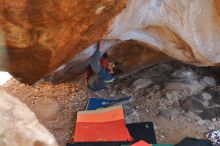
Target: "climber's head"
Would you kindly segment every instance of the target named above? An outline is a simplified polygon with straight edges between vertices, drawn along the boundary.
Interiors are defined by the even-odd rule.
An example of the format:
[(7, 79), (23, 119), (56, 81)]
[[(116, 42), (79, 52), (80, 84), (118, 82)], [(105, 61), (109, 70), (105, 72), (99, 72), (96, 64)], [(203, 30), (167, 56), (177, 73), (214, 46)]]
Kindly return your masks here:
[(101, 60), (101, 64), (103, 68), (109, 70), (107, 71), (112, 72), (114, 67), (114, 63), (109, 60), (107, 56), (106, 58), (104, 54), (103, 56), (103, 59)]
[(110, 73), (114, 75), (117, 75), (122, 72), (121, 71), (119, 68), (119, 63), (112, 61), (111, 61), (106, 57), (104, 57), (101, 61), (101, 63), (103, 67), (104, 68), (108, 70), (109, 72)]
[(116, 67), (114, 62), (110, 61), (109, 61), (107, 65), (107, 69), (111, 74), (115, 74), (114, 69)]

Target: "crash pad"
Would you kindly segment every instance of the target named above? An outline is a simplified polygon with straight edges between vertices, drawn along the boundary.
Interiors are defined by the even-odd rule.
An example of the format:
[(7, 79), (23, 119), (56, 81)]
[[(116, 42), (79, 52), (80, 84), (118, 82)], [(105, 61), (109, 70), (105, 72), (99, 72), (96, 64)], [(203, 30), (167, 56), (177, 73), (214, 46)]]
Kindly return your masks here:
[(152, 144), (152, 146), (175, 146), (172, 144)]
[(123, 109), (121, 105), (117, 106), (107, 108), (100, 110), (95, 110), (78, 112), (77, 115), (76, 127), (75, 129), (74, 142), (108, 142), (127, 141), (132, 141), (133, 139), (129, 133), (127, 127), (125, 126), (125, 122), (124, 118)]
[(156, 144), (156, 138), (154, 130), (154, 126), (152, 122), (142, 122), (140, 123), (136, 123), (128, 124), (126, 125), (130, 134), (133, 138), (134, 140), (130, 142), (97, 142), (93, 142), (75, 143), (68, 143), (67, 146), (100, 146), (112, 146), (110, 145), (114, 144), (114, 146), (126, 145), (128, 146), (128, 144), (132, 144), (141, 140), (143, 140), (149, 143), (153, 143)]
[(146, 142), (142, 140), (136, 143), (131, 145), (132, 146), (151, 146), (151, 144), (149, 144)]
[(118, 99), (108, 99), (98, 98), (92, 97), (94, 98), (89, 98), (88, 101), (87, 105), (86, 110), (95, 110), (105, 108), (118, 104), (123, 104), (129, 102), (129, 101), (131, 98), (130, 96), (126, 96)]
[(156, 144), (157, 142), (154, 129), (154, 126), (152, 122), (143, 122), (139, 123), (135, 123), (129, 124), (126, 125), (129, 131), (130, 135), (134, 138), (134, 142), (139, 142), (137, 141), (143, 140), (147, 142), (152, 144)]
[[(125, 143), (123, 142), (82, 142), (84, 143), (78, 142), (80, 143), (69, 143), (65, 146), (121, 146), (122, 143)], [(126, 146), (130, 146), (128, 145), (123, 145)]]

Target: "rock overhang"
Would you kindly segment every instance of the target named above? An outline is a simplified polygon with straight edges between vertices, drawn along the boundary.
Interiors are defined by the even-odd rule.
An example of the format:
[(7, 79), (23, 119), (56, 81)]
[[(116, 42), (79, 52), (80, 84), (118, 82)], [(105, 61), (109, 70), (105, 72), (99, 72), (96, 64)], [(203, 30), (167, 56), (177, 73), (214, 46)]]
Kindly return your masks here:
[[(190, 1), (186, 1), (182, 0), (178, 1), (156, 0), (131, 0), (117, 1), (113, 0), (81, 1), (47, 1), (34, 3), (29, 9), (25, 9), (29, 3), (25, 0), (19, 2), (9, 3), (11, 1), (3, 1), (1, 11), (1, 24), (3, 32), (6, 35), (5, 40), (6, 49), (8, 56), (7, 60), (3, 59), (0, 69), (9, 71), (12, 75), (24, 82), (33, 83), (42, 78), (52, 75), (61, 69), (67, 70), (74, 76), (81, 73), (86, 67), (86, 60), (91, 56), (95, 49), (94, 43), (101, 39), (107, 39), (110, 48), (108, 52), (113, 59), (120, 60), (131, 73), (139, 65), (142, 67), (152, 62), (157, 61), (168, 56), (186, 63), (202, 66), (218, 66), (220, 61), (219, 51), (219, 14), (218, 12), (219, 2), (215, 0), (201, 2), (200, 0)], [(126, 57), (130, 54), (136, 53), (139, 55), (130, 55), (131, 62), (126, 61)], [(135, 57), (143, 55), (140, 60)], [(43, 10), (38, 14), (30, 14)], [(56, 5), (57, 5), (54, 10), (49, 10)], [(22, 16), (26, 11), (27, 15)], [(74, 12), (70, 12), (73, 8)], [(61, 8), (66, 8), (61, 11)]]

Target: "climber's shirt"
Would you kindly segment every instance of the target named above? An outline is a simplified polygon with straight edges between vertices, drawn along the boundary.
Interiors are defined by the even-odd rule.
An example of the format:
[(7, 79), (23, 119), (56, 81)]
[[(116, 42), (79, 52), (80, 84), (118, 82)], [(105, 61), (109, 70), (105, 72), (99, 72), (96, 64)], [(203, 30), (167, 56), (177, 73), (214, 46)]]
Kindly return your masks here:
[(88, 86), (91, 90), (95, 91), (100, 90), (106, 88), (107, 84), (112, 83), (115, 79), (116, 78), (107, 71), (107, 70), (102, 67), (99, 61), (100, 57), (101, 57), (101, 53), (98, 51), (96, 51), (94, 55), (91, 58), (90, 64), (92, 68), (95, 73), (95, 74), (90, 77), (88, 82)]

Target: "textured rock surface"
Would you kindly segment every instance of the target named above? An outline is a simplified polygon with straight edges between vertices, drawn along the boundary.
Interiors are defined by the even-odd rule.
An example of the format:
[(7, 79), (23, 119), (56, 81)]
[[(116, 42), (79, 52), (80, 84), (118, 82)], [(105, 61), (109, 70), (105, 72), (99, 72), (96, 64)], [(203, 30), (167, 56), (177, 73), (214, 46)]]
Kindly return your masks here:
[[(105, 38), (110, 40), (120, 40), (121, 42), (129, 40), (134, 40), (158, 52), (162, 52), (171, 57), (184, 62), (197, 65), (210, 66), (219, 65), (220, 61), (220, 40), (220, 17), (219, 13), (220, 3), (218, 0), (195, 0), (191, 1), (181, 0), (121, 0), (96, 0), (92, 1), (86, 0), (82, 1), (78, 0), (73, 1), (69, 0), (51, 1), (47, 0), (31, 1), (23, 0), (19, 1), (3, 0), (1, 2), (0, 24), (2, 29), (2, 41), (1, 45), (6, 45), (7, 50), (1, 49), (1, 55), (5, 52), (9, 56), (1, 56), (0, 69), (9, 71), (14, 75), (24, 81), (33, 82), (53, 72), (59, 66), (71, 60), (69, 73), (74, 75), (78, 74), (85, 69), (84, 61), (95, 51), (91, 49), (91, 45), (101, 38)], [(144, 46), (142, 55), (146, 55), (138, 65), (142, 66), (150, 62), (160, 59), (157, 53), (152, 51), (145, 51)], [(126, 54), (119, 56), (121, 60), (124, 60), (129, 52), (125, 51), (113, 51), (117, 54)], [(126, 60), (125, 64), (130, 69), (134, 69), (137, 62), (129, 63)], [(131, 60), (138, 60), (140, 52), (131, 56)], [(113, 48), (117, 49), (116, 44), (112, 44)], [(86, 50), (79, 55), (78, 55), (82, 50)], [(133, 53), (133, 49), (129, 53)], [(149, 53), (154, 55), (148, 55)]]
[(149, 46), (147, 46), (143, 44), (132, 41), (126, 41), (124, 42), (119, 44), (112, 47), (108, 53), (108, 54), (112, 61), (113, 60), (121, 64), (119, 66), (123, 73), (130, 74), (139, 69), (143, 68), (156, 62), (161, 62), (169, 58), (168, 57), (168, 56), (163, 53), (155, 51)]
[(178, 0), (140, 0), (138, 1), (134, 0), (130, 0), (127, 5), (126, 9), (116, 18), (114, 23), (112, 27), (113, 29), (108, 38), (119, 38), (122, 40), (126, 40), (131, 39), (143, 42), (154, 47), (156, 51), (157, 49), (169, 55), (176, 59), (189, 63), (200, 65), (218, 65), (220, 61), (220, 56), (218, 55), (220, 52), (219, 46), (220, 24), (219, 26), (220, 19), (219, 12), (220, 2), (217, 0), (207, 0), (203, 1), (197, 0), (192, 1)]
[[(154, 63), (159, 62), (161, 62), (169, 58), (168, 56), (160, 52), (155, 51), (151, 48), (147, 46), (143, 46), (143, 44), (132, 41), (127, 41), (123, 42), (117, 41), (105, 41), (105, 45), (108, 49), (108, 45), (110, 49), (108, 52), (109, 58), (119, 63), (119, 67), (122, 72), (123, 73), (118, 76), (123, 77), (125, 77), (145, 67), (150, 66)], [(51, 79), (54, 83), (67, 82), (75, 79), (76, 75), (78, 75), (82, 74), (85, 70), (85, 69), (89, 64), (88, 60), (86, 60), (87, 57), (91, 55), (91, 53), (95, 51), (95, 45), (83, 52), (76, 58), (69, 63), (60, 67), (62, 68), (60, 69), (50, 76), (50, 81)], [(102, 49), (105, 51), (106, 49)]]
[(11, 0), (0, 0), (0, 22), (1, 32), (0, 43), (1, 47), (0, 52), (1, 56), (0, 65), (1, 70), (7, 70), (14, 76), (20, 78), (20, 81), (33, 82), (54, 70), (60, 65), (68, 61), (81, 51), (95, 42), (108, 32), (110, 24), (115, 16), (125, 7), (126, 0), (82, 0), (57, 0), (39, 0), (35, 1), (27, 0), (21, 0), (17, 1)]
[(1, 127), (0, 134), (0, 145), (3, 146), (57, 146), (56, 140), (54, 138), (44, 126), (40, 124), (35, 115), (27, 106), (17, 99), (16, 98), (9, 95), (7, 93), (0, 89), (0, 123)]

